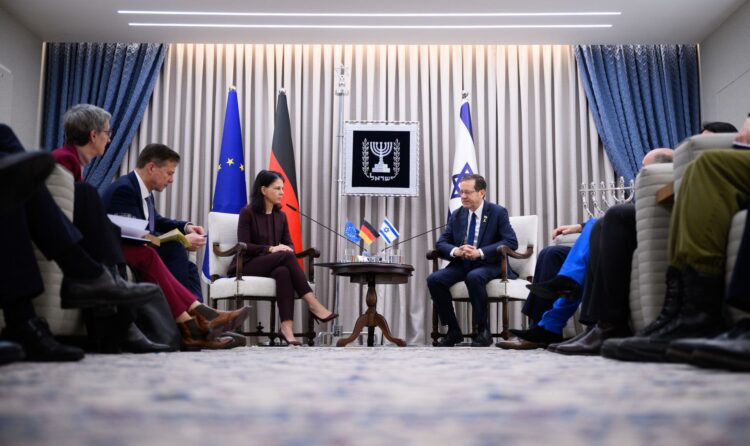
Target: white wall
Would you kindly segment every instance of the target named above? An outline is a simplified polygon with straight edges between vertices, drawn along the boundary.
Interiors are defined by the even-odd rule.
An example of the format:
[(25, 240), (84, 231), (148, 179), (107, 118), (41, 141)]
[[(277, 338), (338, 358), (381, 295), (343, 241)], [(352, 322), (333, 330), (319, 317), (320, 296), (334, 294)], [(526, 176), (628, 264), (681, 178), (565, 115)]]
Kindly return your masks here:
[(37, 118), (42, 48), (42, 41), (0, 7), (0, 121), (10, 125), (26, 148), (38, 148)]
[(739, 128), (750, 111), (750, 25), (750, 2), (746, 2), (700, 44), (702, 80), (701, 94), (702, 108), (702, 120), (707, 121), (724, 121), (733, 123)]

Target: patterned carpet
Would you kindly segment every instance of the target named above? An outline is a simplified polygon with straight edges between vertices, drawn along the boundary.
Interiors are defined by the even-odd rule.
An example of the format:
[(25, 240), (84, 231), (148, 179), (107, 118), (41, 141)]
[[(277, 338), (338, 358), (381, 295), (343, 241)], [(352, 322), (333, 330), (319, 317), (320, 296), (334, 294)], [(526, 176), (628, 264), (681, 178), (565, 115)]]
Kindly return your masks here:
[(0, 443), (4, 445), (199, 445), (403, 445), (407, 444), (514, 445), (644, 444), (653, 445), (747, 445), (750, 438), (750, 374), (707, 371), (683, 365), (627, 364), (596, 357), (568, 357), (539, 350), (530, 352), (503, 351), (496, 349), (404, 347), (309, 348), (241, 348), (230, 351), (144, 355), (89, 355), (82, 363), (62, 364), (18, 363), (0, 368)]

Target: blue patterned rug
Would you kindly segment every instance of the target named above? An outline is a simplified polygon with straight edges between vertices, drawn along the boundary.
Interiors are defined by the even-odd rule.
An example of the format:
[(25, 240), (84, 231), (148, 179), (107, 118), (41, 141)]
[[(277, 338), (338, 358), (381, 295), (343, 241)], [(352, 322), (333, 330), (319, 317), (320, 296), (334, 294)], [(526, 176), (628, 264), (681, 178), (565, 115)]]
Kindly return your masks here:
[(514, 445), (644, 444), (653, 445), (750, 445), (750, 374), (709, 371), (678, 364), (629, 364), (593, 357), (568, 357), (543, 351), (519, 352), (494, 349), (407, 347), (383, 347), (311, 348), (241, 348), (229, 351), (143, 355), (90, 355), (81, 363), (60, 364), (18, 363), (0, 368), (0, 445), (220, 445), (403, 445), (407, 444)]

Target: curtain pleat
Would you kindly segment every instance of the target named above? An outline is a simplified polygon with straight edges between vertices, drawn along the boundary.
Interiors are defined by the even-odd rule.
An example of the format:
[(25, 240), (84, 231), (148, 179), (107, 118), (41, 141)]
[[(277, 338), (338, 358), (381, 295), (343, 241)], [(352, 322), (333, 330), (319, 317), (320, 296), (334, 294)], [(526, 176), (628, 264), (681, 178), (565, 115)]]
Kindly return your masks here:
[[(602, 149), (576, 69), (572, 46), (420, 45), (213, 45), (173, 44), (170, 48), (139, 130), (122, 165), (121, 174), (133, 169), (138, 152), (147, 142), (163, 142), (184, 156), (172, 186), (158, 196), (158, 208), (171, 216), (206, 223), (220, 149), (227, 89), (231, 86), (238, 88), (248, 188), (259, 170), (268, 168), (277, 90), (284, 87), (288, 98), (302, 212), (341, 232), (347, 218), (358, 224), (364, 218), (378, 225), (386, 215), (399, 230), (403, 239), (443, 224), (447, 216), (455, 127), (462, 89), (469, 93), (478, 164), (489, 183), (488, 199), (508, 207), (510, 215), (539, 215), (538, 249), (549, 244), (549, 234), (556, 225), (580, 222), (584, 217), (578, 192), (581, 182), (610, 181), (614, 173)], [(411, 198), (338, 196), (340, 175), (339, 132), (339, 101), (335, 68), (342, 63), (349, 68), (348, 90), (343, 102), (344, 120), (413, 121), (420, 122), (419, 197)], [(378, 311), (386, 316), (393, 334), (417, 345), (430, 341), (431, 305), (424, 280), (431, 270), (424, 254), (435, 245), (439, 230), (401, 246), (407, 262), (416, 268), (408, 285), (394, 286), (378, 285)], [(344, 331), (350, 331), (362, 305), (359, 286), (342, 279), (335, 280), (325, 268), (316, 269), (316, 294), (329, 307), (336, 297)], [(323, 261), (334, 261), (344, 252), (343, 240), (308, 220), (303, 220), (303, 244), (321, 249)], [(520, 304), (512, 304), (512, 325), (520, 326)], [(265, 325), (269, 306), (259, 303), (257, 318)], [(458, 314), (467, 325), (470, 312), (459, 304)], [(298, 303), (294, 322), (299, 325), (305, 308)], [(493, 330), (500, 314), (493, 308)]]
[(700, 99), (698, 49), (696, 45), (584, 45), (575, 48), (575, 53), (582, 80), (598, 131), (616, 171), (627, 180), (634, 179), (644, 155), (654, 147), (675, 147), (683, 139), (699, 132), (700, 128)]
[(166, 44), (84, 43), (47, 43), (46, 60), (45, 99), (42, 146), (49, 151), (64, 144), (63, 114), (71, 106), (82, 103), (90, 103), (103, 108), (113, 115), (109, 126), (116, 130), (111, 144), (103, 156), (95, 158), (84, 172), (85, 181), (100, 189), (106, 187), (119, 169), (121, 160), (133, 140), (136, 130), (140, 124), (157, 79), (162, 71), (162, 66), (167, 49)]

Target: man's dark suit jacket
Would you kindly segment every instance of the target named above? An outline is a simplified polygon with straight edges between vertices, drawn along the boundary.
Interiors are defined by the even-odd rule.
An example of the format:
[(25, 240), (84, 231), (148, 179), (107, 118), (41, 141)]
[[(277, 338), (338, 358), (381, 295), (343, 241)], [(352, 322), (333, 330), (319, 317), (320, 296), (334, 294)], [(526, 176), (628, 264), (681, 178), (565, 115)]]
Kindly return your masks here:
[[(518, 248), (518, 242), (514, 231), (510, 224), (507, 210), (502, 206), (491, 203), (485, 201), (480, 219), (480, 231), (475, 245), (484, 252), (484, 259), (477, 260), (472, 262), (472, 267), (483, 266), (496, 267), (498, 277), (501, 270), (501, 256), (497, 251), (498, 246), (504, 245), (514, 250)], [(469, 211), (462, 207), (452, 213), (445, 230), (437, 242), (437, 248), (443, 258), (450, 260), (451, 264), (462, 264), (463, 258), (451, 258), (450, 253), (453, 249), (465, 244)], [(508, 271), (509, 278), (518, 277), (509, 266)]]
[[(104, 192), (102, 197), (108, 213), (113, 214), (119, 214), (126, 213), (140, 219), (147, 219), (144, 213), (143, 206), (144, 201), (142, 197), (138, 181), (135, 172), (130, 172), (129, 174), (122, 176), (112, 183)], [(183, 232), (187, 221), (174, 220), (161, 216), (157, 211), (155, 217), (155, 235), (159, 235), (176, 228)]]

